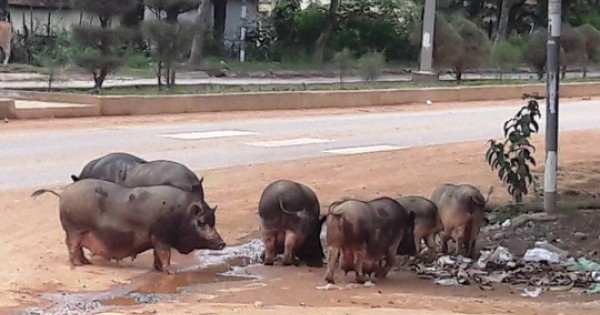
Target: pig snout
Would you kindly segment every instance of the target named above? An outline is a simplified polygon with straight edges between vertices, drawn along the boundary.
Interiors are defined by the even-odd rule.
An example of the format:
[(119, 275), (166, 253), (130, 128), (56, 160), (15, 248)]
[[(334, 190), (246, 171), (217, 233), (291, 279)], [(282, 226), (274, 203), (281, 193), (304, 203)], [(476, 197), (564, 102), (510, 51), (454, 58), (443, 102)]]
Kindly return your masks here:
[(212, 249), (217, 250), (221, 250), (225, 248), (226, 244), (219, 234), (216, 230), (213, 230), (209, 239), (209, 247)]

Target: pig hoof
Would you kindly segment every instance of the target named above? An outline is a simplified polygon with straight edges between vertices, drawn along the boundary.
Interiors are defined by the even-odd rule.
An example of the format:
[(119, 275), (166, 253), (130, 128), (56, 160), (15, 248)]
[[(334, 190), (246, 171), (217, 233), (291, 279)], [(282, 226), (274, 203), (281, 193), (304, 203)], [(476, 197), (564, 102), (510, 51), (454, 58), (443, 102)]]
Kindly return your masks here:
[(295, 263), (290, 259), (284, 259), (283, 261), (283, 265), (285, 266), (289, 266)]
[(356, 282), (360, 284), (364, 284), (366, 281), (365, 282), (365, 277), (363, 276), (357, 276), (356, 278)]
[(264, 261), (264, 265), (268, 266), (272, 266), (274, 265), (274, 261), (272, 260), (270, 260), (266, 261), (268, 260)]
[(327, 276), (325, 279), (327, 283), (334, 284), (334, 280), (333, 277), (331, 277)]

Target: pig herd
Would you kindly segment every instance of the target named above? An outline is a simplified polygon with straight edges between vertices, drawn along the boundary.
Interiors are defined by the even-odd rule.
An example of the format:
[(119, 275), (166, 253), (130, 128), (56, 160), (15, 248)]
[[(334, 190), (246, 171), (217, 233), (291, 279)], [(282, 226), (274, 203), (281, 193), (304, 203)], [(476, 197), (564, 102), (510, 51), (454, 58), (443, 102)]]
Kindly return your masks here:
[[(268, 185), (260, 196), (258, 208), (261, 239), (266, 247), (260, 258), (265, 265), (273, 265), (280, 254), (283, 266), (301, 263), (314, 267), (322, 267), (326, 258), (327, 264), (325, 280), (333, 284), (336, 268), (346, 273), (354, 270), (357, 283), (364, 283), (367, 279), (384, 278), (394, 266), (397, 255), (420, 256), (422, 243), (426, 243), (430, 259), (436, 253), (436, 234), (441, 240), (441, 252), (447, 253), (450, 238), (456, 245), (456, 254), (473, 255), (478, 234), (483, 223), (485, 210), (492, 188), (486, 199), (477, 188), (471, 185), (442, 184), (435, 189), (430, 198), (420, 196), (380, 197), (372, 200), (344, 199), (332, 202), (323, 215), (317, 195), (306, 185), (286, 180), (278, 180)], [(79, 176), (71, 175), (73, 182), (60, 192), (43, 189), (33, 192), (33, 197), (49, 192), (59, 197), (59, 218), (65, 232), (70, 264), (74, 266), (90, 264), (82, 248), (106, 259), (120, 260), (153, 249), (154, 255), (154, 269), (167, 273), (172, 273), (170, 262), (172, 248), (185, 255), (199, 249), (220, 250), (227, 246), (215, 228), (217, 206), (211, 207), (204, 201), (203, 180), (182, 164), (166, 160), (148, 161), (127, 153), (118, 152), (108, 154), (86, 163)], [(326, 228), (326, 251), (322, 247), (321, 233)]]

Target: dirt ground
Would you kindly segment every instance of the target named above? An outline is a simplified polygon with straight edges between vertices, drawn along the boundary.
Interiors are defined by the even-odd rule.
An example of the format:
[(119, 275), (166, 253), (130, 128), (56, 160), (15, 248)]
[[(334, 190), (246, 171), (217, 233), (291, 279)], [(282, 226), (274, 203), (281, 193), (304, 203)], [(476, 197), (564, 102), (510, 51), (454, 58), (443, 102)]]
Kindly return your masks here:
[[(174, 300), (142, 305), (118, 299), (114, 300), (112, 312), (123, 314), (261, 314), (312, 312), (316, 314), (391, 314), (402, 310), (401, 314), (599, 314), (600, 306), (597, 297), (547, 293), (536, 299), (524, 298), (513, 288), (501, 285), (495, 291), (481, 291), (476, 286), (448, 287), (437, 286), (409, 272), (394, 272), (386, 279), (369, 288), (365, 287), (348, 290), (321, 291), (315, 288), (323, 284), (324, 269), (311, 269), (304, 267), (250, 267), (250, 272), (263, 276), (258, 280), (229, 280), (215, 276), (215, 271), (205, 270), (186, 272), (170, 276), (150, 271), (152, 252), (141, 254), (135, 261), (105, 262), (100, 259), (92, 259), (93, 265), (70, 269), (62, 230), (58, 219), (57, 198), (48, 194), (34, 200), (29, 197), (30, 191), (0, 192), (0, 251), (4, 256), (0, 276), (0, 314), (21, 311), (26, 307), (50, 305), (41, 293), (114, 291), (127, 285), (136, 285), (138, 292), (155, 293), (174, 293), (177, 286), (191, 285), (185, 293), (177, 294)], [(271, 164), (241, 166), (209, 171), (197, 171), (204, 177), (205, 193), (209, 204), (218, 204), (217, 228), (229, 245), (241, 244), (257, 237), (258, 230), (256, 209), (261, 191), (270, 182), (282, 178), (300, 181), (312, 187), (324, 205), (343, 197), (370, 198), (383, 195), (414, 194), (429, 196), (435, 187), (443, 182), (470, 183), (485, 191), (493, 184), (497, 188), (491, 199), (497, 201), (508, 200), (508, 195), (483, 158), (487, 143), (481, 142), (426, 147), (389, 152), (311, 159)], [(600, 138), (600, 130), (561, 133), (560, 152), (560, 191), (576, 190), (600, 193), (600, 152), (597, 148)], [(175, 254), (173, 260), (174, 268), (187, 267), (193, 258)], [(537, 147), (536, 160), (543, 161), (543, 137), (537, 137), (534, 142)], [(590, 239), (597, 240), (600, 226), (590, 226)], [(600, 250), (597, 242), (589, 242), (586, 246)], [(344, 285), (353, 279), (338, 276)], [(59, 294), (59, 300), (68, 298)]]

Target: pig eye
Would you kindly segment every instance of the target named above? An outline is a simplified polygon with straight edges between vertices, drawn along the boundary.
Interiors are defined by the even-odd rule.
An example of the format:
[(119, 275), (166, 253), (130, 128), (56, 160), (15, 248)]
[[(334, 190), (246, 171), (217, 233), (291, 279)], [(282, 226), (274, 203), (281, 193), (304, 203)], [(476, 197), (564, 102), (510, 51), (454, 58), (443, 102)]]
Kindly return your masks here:
[(200, 217), (198, 221), (198, 225), (202, 225), (206, 224), (206, 220), (204, 216)]

